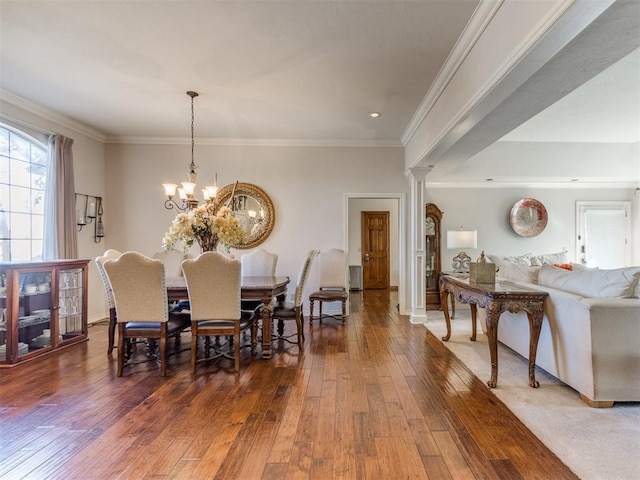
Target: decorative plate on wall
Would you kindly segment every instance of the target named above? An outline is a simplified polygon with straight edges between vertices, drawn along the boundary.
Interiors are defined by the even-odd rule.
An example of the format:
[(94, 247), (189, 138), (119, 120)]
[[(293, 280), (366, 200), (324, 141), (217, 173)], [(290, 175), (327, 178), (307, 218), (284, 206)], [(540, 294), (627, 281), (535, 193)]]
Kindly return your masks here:
[(546, 209), (542, 203), (535, 199), (531, 198), (524, 198), (515, 203), (510, 212), (510, 223), (514, 231), (519, 235), (525, 237), (534, 237), (541, 233), (546, 227), (548, 218)]

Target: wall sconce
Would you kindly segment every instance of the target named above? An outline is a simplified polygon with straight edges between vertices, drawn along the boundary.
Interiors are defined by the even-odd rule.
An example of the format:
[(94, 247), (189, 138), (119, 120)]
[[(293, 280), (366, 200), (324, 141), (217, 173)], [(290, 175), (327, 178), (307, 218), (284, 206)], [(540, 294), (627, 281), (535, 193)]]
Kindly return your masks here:
[(94, 243), (100, 243), (105, 234), (104, 226), (102, 218), (103, 213), (102, 198), (100, 197), (96, 197), (97, 211), (97, 220), (95, 224), (94, 239)]
[(84, 226), (92, 223), (96, 220), (94, 224), (94, 241), (99, 244), (104, 236), (104, 226), (102, 218), (103, 212), (102, 197), (79, 193), (75, 193), (76, 209), (76, 222), (78, 227), (78, 232), (80, 232)]
[(455, 273), (464, 273), (469, 272), (469, 265), (471, 260), (468, 254), (465, 253), (463, 249), (468, 248), (477, 248), (477, 230), (465, 230), (461, 227), (458, 231), (447, 231), (447, 248), (452, 249), (460, 248), (460, 252), (453, 258), (453, 268)]

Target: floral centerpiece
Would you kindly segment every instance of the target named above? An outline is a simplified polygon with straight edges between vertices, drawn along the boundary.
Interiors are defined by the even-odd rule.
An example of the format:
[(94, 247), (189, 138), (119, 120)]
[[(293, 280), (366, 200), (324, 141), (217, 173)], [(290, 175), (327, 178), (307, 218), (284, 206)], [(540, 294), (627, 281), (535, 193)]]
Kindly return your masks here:
[(186, 213), (179, 213), (174, 219), (168, 232), (164, 235), (162, 243), (165, 250), (171, 249), (176, 243), (181, 242), (184, 251), (191, 247), (196, 240), (200, 246), (202, 251), (215, 251), (219, 242), (225, 247), (226, 251), (242, 243), (245, 238), (245, 232), (239, 219), (235, 218), (231, 209), (226, 206), (219, 207), (216, 201), (207, 201), (207, 202)]

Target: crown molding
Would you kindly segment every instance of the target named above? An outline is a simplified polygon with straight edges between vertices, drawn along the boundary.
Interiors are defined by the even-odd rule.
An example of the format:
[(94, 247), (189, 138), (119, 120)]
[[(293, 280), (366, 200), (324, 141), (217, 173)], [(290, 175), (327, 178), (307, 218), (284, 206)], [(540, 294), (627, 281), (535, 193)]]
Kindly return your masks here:
[(640, 184), (640, 180), (634, 182), (617, 180), (593, 182), (547, 181), (538, 180), (536, 181), (512, 180), (510, 181), (495, 181), (491, 182), (481, 181), (475, 182), (471, 181), (465, 182), (430, 181), (425, 182), (425, 189), (432, 189), (447, 188), (454, 189), (490, 189), (513, 188), (561, 189), (638, 189)]
[(106, 142), (107, 136), (103, 133), (93, 128), (55, 111), (37, 104), (3, 89), (0, 89), (0, 99), (5, 102), (35, 115), (41, 118), (79, 133), (102, 143)]
[[(194, 141), (198, 145), (231, 146), (271, 146), (294, 147), (370, 147), (403, 148), (402, 142), (393, 140), (333, 139), (332, 140), (302, 139), (234, 138), (208, 137), (199, 137)], [(191, 139), (186, 137), (120, 136), (110, 136), (106, 138), (106, 143), (111, 144), (127, 144), (182, 145), (191, 143)]]
[(406, 146), (449, 84), (452, 79), (495, 15), (505, 0), (481, 0), (469, 21), (437, 75), (435, 80), (408, 124), (401, 137), (402, 144)]

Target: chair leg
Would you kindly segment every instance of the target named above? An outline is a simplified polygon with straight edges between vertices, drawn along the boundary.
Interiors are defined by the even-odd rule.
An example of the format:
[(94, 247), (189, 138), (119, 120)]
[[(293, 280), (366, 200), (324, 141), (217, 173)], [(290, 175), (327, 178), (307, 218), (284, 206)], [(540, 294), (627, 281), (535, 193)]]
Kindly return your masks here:
[(191, 339), (191, 373), (195, 373), (196, 368), (197, 352), (197, 339), (198, 341), (197, 322), (192, 322), (191, 330), (192, 334)]
[(115, 308), (110, 308), (109, 322), (108, 331), (108, 354), (112, 354), (113, 349), (115, 340), (116, 320), (116, 312)]
[(297, 331), (297, 339), (299, 348), (302, 349), (303, 342), (304, 340), (304, 325), (302, 312), (298, 312), (295, 318)]
[(342, 302), (342, 322), (344, 323), (346, 319), (346, 302), (344, 299)]
[(168, 327), (166, 321), (161, 324), (161, 330), (159, 346), (160, 368), (161, 372), (161, 376), (166, 376), (167, 372), (167, 364), (168, 362), (166, 346), (167, 342), (167, 334)]
[(251, 354), (256, 356), (257, 352), (257, 337), (258, 327), (257, 322), (254, 322), (252, 326), (251, 327)]
[(124, 362), (125, 358), (125, 323), (120, 323), (119, 326), (118, 342), (117, 367), (117, 376), (120, 377), (123, 375)]
[(314, 305), (315, 301), (310, 301), (310, 314), (309, 321), (310, 325), (311, 325), (313, 321), (313, 317)]
[(236, 330), (234, 336), (234, 350), (235, 368), (235, 372), (239, 372), (240, 368), (240, 336), (239, 325), (240, 324), (236, 323)]

